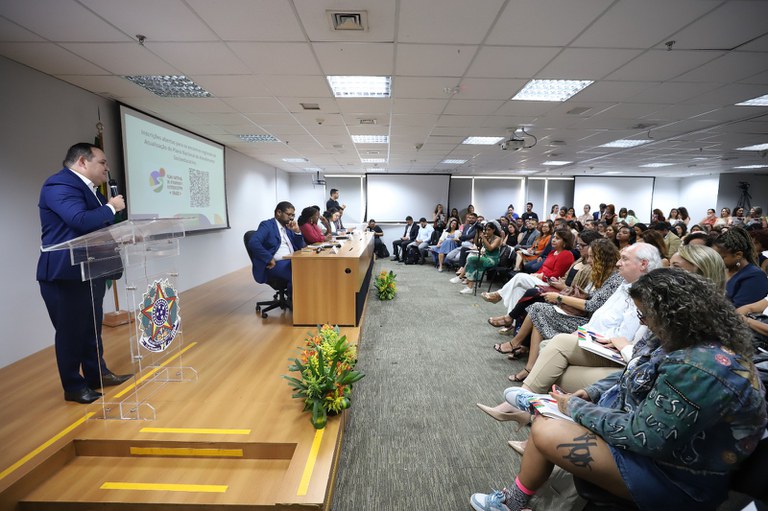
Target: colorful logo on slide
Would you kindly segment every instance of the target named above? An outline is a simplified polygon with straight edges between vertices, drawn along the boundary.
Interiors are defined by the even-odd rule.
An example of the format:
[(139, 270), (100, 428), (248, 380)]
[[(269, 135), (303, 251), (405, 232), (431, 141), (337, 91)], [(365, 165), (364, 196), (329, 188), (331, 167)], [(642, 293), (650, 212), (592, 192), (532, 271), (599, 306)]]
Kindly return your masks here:
[(164, 178), (166, 173), (165, 169), (161, 168), (159, 170), (150, 172), (149, 181), (150, 186), (154, 192), (159, 193), (163, 190)]

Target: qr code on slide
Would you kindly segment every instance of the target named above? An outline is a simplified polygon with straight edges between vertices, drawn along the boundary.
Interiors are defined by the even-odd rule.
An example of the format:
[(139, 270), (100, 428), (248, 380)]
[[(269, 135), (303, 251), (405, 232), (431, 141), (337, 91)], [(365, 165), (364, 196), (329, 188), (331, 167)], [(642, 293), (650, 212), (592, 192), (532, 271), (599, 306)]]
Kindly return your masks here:
[(190, 169), (189, 177), (190, 185), (190, 207), (205, 208), (210, 206), (209, 185), (209, 172), (194, 169)]

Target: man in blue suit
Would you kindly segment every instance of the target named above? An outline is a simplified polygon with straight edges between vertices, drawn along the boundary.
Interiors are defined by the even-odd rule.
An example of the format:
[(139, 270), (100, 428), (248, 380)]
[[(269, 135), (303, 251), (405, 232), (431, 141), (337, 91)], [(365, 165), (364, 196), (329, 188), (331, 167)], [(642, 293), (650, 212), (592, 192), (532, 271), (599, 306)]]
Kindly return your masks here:
[[(96, 400), (102, 395), (94, 389), (104, 386), (117, 385), (129, 379), (132, 375), (115, 375), (107, 368), (102, 355), (101, 327), (103, 316), (103, 299), (106, 287), (104, 278), (82, 282), (79, 266), (72, 266), (68, 250), (41, 252), (37, 268), (37, 278), (50, 318), (55, 329), (55, 347), (58, 369), (66, 400), (85, 404)], [(39, 202), (43, 247), (65, 242), (114, 223), (114, 214), (126, 208), (122, 194), (108, 200), (95, 189), (108, 180), (108, 165), (103, 151), (93, 144), (79, 143), (70, 147), (63, 162), (64, 168), (46, 180), (42, 187)]]
[(252, 271), (255, 280), (260, 283), (264, 283), (273, 278), (284, 280), (288, 282), (288, 291), (291, 291), (292, 276), (290, 259), (282, 259), (306, 245), (297, 223), (294, 221), (295, 209), (291, 202), (283, 201), (278, 203), (274, 212), (274, 218), (262, 221), (259, 225), (257, 231), (248, 242), (249, 253), (252, 254)]

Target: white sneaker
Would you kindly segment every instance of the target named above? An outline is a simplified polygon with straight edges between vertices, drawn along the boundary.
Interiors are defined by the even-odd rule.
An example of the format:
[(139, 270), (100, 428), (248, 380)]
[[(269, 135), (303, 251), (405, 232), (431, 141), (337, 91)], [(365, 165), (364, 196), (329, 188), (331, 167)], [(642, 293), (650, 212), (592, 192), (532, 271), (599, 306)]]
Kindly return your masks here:
[(465, 287), (459, 292), (462, 294), (471, 294), (475, 291), (474, 290), (473, 288)]
[(459, 283), (461, 282), (461, 278), (462, 277), (456, 276), (449, 280), (450, 283), (455, 283), (453, 284)]
[(506, 495), (502, 491), (495, 491), (491, 494), (485, 494), (477, 493), (472, 495), (470, 499), (470, 504), (475, 511), (509, 511), (509, 508), (505, 505)]

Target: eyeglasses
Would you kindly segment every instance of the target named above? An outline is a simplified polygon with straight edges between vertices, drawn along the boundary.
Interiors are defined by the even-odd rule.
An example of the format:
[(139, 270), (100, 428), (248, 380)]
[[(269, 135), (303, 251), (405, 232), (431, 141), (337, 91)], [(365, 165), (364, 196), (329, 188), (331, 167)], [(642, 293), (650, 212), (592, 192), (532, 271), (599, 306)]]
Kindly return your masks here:
[(637, 317), (641, 324), (645, 324), (645, 316), (638, 308), (637, 310)]

